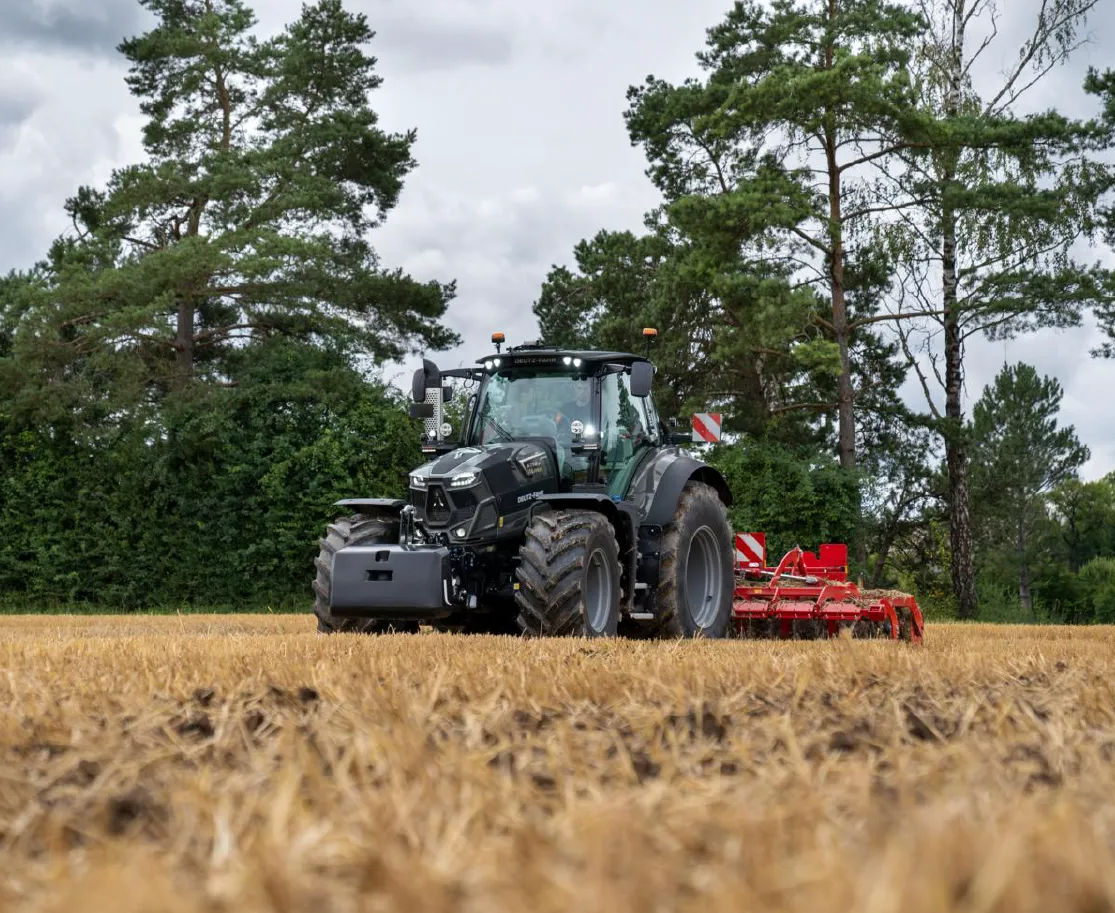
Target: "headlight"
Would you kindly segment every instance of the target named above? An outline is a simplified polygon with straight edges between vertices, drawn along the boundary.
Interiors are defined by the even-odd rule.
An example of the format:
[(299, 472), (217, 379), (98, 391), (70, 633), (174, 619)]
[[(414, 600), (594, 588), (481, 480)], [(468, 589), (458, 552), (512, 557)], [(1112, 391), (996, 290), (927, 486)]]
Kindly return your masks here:
[(424, 490), (427, 486), (426, 479), (423, 475), (411, 475), (410, 478), (411, 487)]
[(465, 488), (475, 484), (480, 479), (480, 472), (473, 470), (460, 473), (452, 477), (450, 484), (450, 488)]

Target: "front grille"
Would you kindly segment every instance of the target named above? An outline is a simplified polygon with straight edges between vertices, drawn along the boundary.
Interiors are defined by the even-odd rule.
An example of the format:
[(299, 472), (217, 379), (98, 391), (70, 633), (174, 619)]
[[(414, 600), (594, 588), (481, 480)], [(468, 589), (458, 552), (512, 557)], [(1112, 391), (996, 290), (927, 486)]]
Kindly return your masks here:
[(451, 515), (451, 505), (443, 486), (439, 485), (430, 485), (427, 492), (425, 510), (427, 522), (433, 525), (443, 525), (449, 522)]

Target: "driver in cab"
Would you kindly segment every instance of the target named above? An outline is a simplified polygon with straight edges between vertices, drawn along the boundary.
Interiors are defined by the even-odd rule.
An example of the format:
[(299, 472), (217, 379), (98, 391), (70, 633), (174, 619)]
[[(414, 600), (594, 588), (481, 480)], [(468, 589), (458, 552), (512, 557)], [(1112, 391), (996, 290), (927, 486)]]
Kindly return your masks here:
[(574, 389), (572, 397), (561, 406), (554, 418), (560, 433), (571, 434), (571, 427), (573, 422), (580, 421), (586, 430), (592, 423), (591, 406), (591, 380), (587, 378), (571, 380)]

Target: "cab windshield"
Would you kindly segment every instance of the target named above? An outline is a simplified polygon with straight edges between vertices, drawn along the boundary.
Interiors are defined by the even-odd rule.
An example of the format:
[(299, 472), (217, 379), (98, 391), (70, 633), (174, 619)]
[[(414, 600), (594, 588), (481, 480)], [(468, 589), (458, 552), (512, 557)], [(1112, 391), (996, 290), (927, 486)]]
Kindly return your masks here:
[(582, 422), (581, 434), (590, 438), (595, 432), (597, 417), (592, 414), (592, 378), (568, 373), (518, 372), (512, 374), (494, 374), (486, 381), (476, 407), (476, 414), (469, 443), (473, 445), (495, 443), (525, 437), (549, 437), (558, 442), (571, 440), (573, 422)]
[[(562, 482), (606, 484), (612, 493), (622, 495), (645, 450), (659, 442), (656, 416), (650, 401), (631, 396), (629, 375), (621, 371), (611, 371), (598, 378), (557, 372), (519, 372), (492, 375), (486, 380), (476, 405), (468, 443), (474, 446), (531, 437), (549, 438), (555, 443)], [(572, 448), (576, 435), (596, 453)], [(594, 395), (595, 386), (599, 386), (599, 396)]]

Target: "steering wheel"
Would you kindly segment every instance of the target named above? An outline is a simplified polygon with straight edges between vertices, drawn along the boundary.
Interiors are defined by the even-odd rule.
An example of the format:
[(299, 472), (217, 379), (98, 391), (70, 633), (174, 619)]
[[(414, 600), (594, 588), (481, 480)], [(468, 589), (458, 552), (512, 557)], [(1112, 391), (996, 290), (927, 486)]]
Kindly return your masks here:
[(548, 416), (535, 414), (523, 417), (519, 425), (528, 436), (549, 437), (556, 439), (558, 435), (557, 423)]

